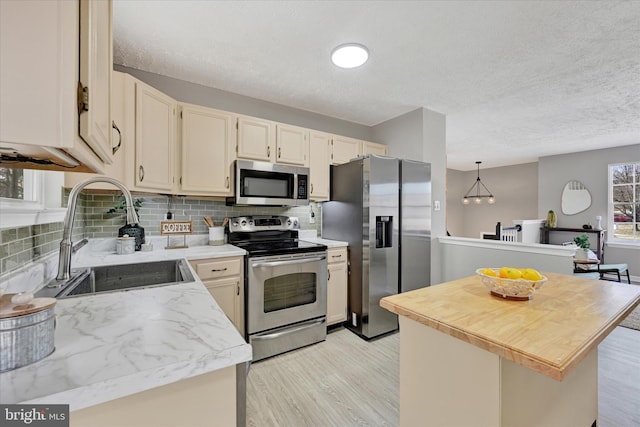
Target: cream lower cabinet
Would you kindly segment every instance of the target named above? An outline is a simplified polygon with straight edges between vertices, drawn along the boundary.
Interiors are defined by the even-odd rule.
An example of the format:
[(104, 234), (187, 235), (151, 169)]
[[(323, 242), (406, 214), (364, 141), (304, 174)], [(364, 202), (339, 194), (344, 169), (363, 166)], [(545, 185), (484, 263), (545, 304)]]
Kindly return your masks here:
[(337, 324), (347, 320), (347, 287), (348, 277), (347, 254), (347, 248), (330, 248), (328, 251), (328, 270), (327, 293), (327, 325)]
[(322, 132), (309, 131), (309, 154), (310, 160), (309, 164), (310, 170), (310, 187), (309, 191), (311, 200), (316, 201), (325, 201), (329, 200), (330, 194), (330, 176), (331, 136)]
[(219, 258), (199, 260), (193, 260), (189, 262), (198, 276), (224, 312), (236, 327), (241, 335), (244, 336), (244, 312), (243, 257), (229, 257), (225, 258)]
[(235, 157), (236, 130), (235, 126), (236, 116), (226, 112), (189, 104), (180, 104), (180, 116), (181, 120), (180, 133), (180, 165), (179, 194), (211, 196), (230, 196), (233, 192), (233, 185), (232, 164)]

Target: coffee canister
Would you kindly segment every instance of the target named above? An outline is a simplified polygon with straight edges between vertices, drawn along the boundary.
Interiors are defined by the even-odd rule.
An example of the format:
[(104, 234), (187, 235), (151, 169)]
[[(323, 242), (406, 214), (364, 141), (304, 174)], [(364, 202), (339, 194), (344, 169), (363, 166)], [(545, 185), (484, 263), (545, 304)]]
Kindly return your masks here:
[(11, 299), (14, 294), (5, 294), (0, 299), (0, 355), (0, 373), (25, 366), (38, 361), (52, 353), (54, 349), (55, 314), (54, 309), (56, 298), (36, 298), (26, 303), (12, 303)]
[(135, 251), (136, 243), (134, 237), (130, 237), (127, 235), (122, 236), (116, 239), (116, 254), (120, 255), (133, 254)]

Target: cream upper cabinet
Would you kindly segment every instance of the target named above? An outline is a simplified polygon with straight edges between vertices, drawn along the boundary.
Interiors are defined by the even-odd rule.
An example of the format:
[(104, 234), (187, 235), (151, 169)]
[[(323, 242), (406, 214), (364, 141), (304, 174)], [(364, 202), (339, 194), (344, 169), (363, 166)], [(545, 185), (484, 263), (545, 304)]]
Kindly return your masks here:
[(327, 311), (327, 325), (343, 322), (347, 320), (348, 277), (347, 254), (347, 248), (330, 248), (328, 251)]
[(303, 166), (309, 166), (309, 130), (304, 128), (281, 124), (276, 124), (276, 142), (277, 152), (275, 162)]
[[(113, 123), (112, 132), (112, 139), (115, 150), (112, 163), (104, 166), (103, 175), (116, 179), (124, 183), (128, 188), (133, 186), (132, 180), (128, 181), (126, 170), (127, 167), (133, 168), (133, 160), (134, 156), (133, 143), (133, 136), (127, 133), (124, 104), (125, 102), (125, 84), (126, 74), (114, 71), (112, 76), (111, 95), (111, 115)], [(70, 188), (79, 183), (96, 176), (96, 174), (80, 173), (71, 173), (65, 173), (64, 187)], [(88, 189), (101, 189), (114, 190), (113, 185), (101, 182), (97, 182), (85, 187)], [(128, 163), (125, 159), (132, 160)]]
[(175, 181), (174, 173), (176, 148), (175, 144), (176, 134), (175, 129), (177, 102), (163, 93), (136, 79), (134, 83), (135, 110), (134, 121), (135, 149), (134, 190), (173, 193)]
[(310, 199), (316, 201), (324, 201), (329, 200), (330, 192), (330, 174), (331, 136), (324, 133), (313, 131), (309, 131), (309, 154), (310, 160), (309, 164), (310, 170)]
[[(33, 157), (42, 158), (42, 147), (60, 149), (83, 164), (71, 170), (88, 172), (101, 171), (105, 163), (93, 151), (100, 152), (99, 148), (91, 150), (92, 141), (83, 142), (78, 133), (78, 118), (79, 44), (80, 1), (33, 1), (1, 0), (0, 8), (0, 141), (4, 147), (15, 147), (18, 152), (24, 153), (33, 152)], [(103, 23), (110, 18), (111, 2), (105, 2), (98, 9), (97, 19)], [(110, 29), (92, 35), (97, 44), (111, 43), (103, 38), (110, 37)], [(108, 93), (106, 98), (100, 96), (89, 101), (101, 103), (102, 113), (108, 106)], [(102, 58), (88, 63), (92, 66), (107, 67), (110, 59)], [(108, 70), (101, 69), (94, 72), (104, 77)], [(91, 29), (104, 28), (98, 25)], [(25, 167), (35, 167), (32, 163)]]
[(386, 156), (387, 154), (387, 146), (383, 144), (376, 143), (367, 141), (362, 141), (362, 155), (366, 155), (371, 154)]
[(112, 125), (110, 99), (111, 92), (112, 54), (112, 5), (111, 0), (98, 1), (80, 0), (80, 82), (83, 92), (83, 102), (79, 118), (80, 124), (80, 135), (94, 150), (103, 161), (108, 164), (112, 162), (113, 152), (111, 138)]
[(333, 136), (332, 145), (331, 164), (336, 165), (346, 163), (355, 158), (361, 155), (361, 141), (351, 138), (339, 136)]
[(273, 162), (275, 157), (275, 138), (276, 126), (274, 122), (245, 116), (239, 116), (237, 123), (237, 157), (239, 158), (264, 161)]
[(180, 104), (180, 114), (181, 120), (180, 133), (181, 137), (180, 142), (181, 165), (179, 194), (213, 196), (230, 196), (233, 191), (232, 163), (235, 158), (236, 130), (236, 116), (230, 113), (189, 104)]

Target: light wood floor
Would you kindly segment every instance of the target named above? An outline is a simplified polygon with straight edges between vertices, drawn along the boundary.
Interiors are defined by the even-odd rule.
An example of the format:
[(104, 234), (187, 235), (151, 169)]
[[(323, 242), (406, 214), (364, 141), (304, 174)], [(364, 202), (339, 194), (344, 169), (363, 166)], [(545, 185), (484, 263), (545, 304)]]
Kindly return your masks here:
[[(252, 364), (247, 380), (247, 425), (256, 427), (333, 426), (397, 426), (399, 422), (398, 386), (399, 368), (398, 356), (399, 334), (393, 334), (369, 342), (365, 341), (346, 329), (339, 329), (330, 333), (324, 342)], [(618, 327), (599, 345), (599, 427), (640, 427), (640, 331)]]

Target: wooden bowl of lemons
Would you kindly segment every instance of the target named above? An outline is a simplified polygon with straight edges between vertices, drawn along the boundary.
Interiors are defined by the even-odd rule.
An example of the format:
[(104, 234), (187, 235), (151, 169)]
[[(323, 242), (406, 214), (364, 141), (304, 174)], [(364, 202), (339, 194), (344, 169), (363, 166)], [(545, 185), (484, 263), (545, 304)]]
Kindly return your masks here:
[(510, 300), (522, 301), (531, 299), (533, 295), (548, 279), (536, 270), (531, 268), (500, 267), (502, 268), (480, 268), (476, 270), (476, 274), (480, 276), (482, 282), (490, 291), (494, 296)]

